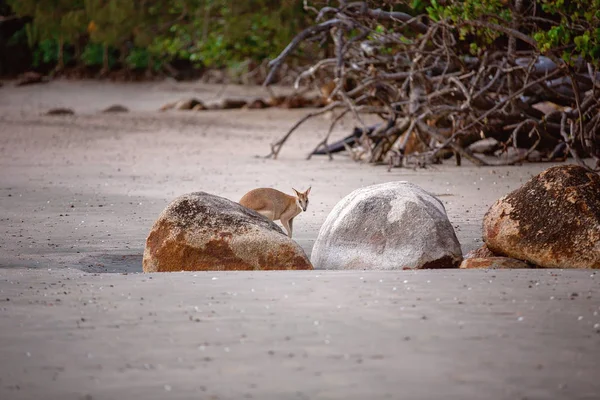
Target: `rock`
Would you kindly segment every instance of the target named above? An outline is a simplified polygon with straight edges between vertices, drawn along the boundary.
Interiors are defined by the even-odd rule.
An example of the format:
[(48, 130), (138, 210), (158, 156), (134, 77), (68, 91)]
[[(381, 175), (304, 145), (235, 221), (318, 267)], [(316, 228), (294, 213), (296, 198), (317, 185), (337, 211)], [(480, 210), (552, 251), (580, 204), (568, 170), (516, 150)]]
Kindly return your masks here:
[(328, 216), (320, 231), (313, 248), (311, 261), (317, 268), (332, 269), (363, 269), (386, 270), (457, 267), (462, 260), (461, 248), (443, 205), (437, 198), (419, 187), (408, 182), (397, 181), (365, 187), (354, 191), (339, 202)]
[(472, 258), (466, 259), (460, 264), (460, 268), (463, 269), (518, 269), (535, 268), (535, 266), (532, 266), (523, 261), (512, 258), (506, 257), (486, 257), (484, 258)]
[(21, 86), (39, 83), (43, 83), (47, 82), (44, 79), (42, 74), (36, 72), (30, 71), (24, 73), (20, 75), (18, 80), (16, 84), (16, 86)]
[(272, 107), (279, 107), (289, 109), (312, 107), (322, 107), (325, 103), (321, 96), (311, 97), (306, 97), (302, 95), (293, 94), (288, 96), (283, 95), (281, 96), (272, 96), (267, 100), (267, 104)]
[(129, 109), (124, 106), (117, 104), (116, 104), (108, 107), (101, 112), (106, 113), (125, 113), (129, 112)]
[(276, 224), (257, 213), (227, 199), (202, 192), (196, 192), (181, 196), (172, 201), (162, 213), (154, 224), (146, 242), (143, 259), (143, 272), (155, 272), (205, 270), (268, 270), (313, 269), (301, 246), (286, 236)]
[(312, 100), (308, 98), (301, 95), (293, 95), (286, 97), (284, 101), (278, 107), (289, 109), (302, 108), (308, 107), (313, 105)]
[(267, 104), (271, 107), (278, 107), (286, 100), (287, 96), (281, 95), (279, 96), (272, 96), (268, 99)]
[(468, 148), (471, 152), (481, 154), (492, 154), (501, 147), (500, 143), (494, 138), (489, 137), (475, 142), (469, 145)]
[(194, 98), (190, 98), (192, 99), (186, 99), (176, 102), (173, 108), (177, 110), (189, 110), (193, 109), (196, 105), (201, 104), (202, 104), (202, 102)]
[(47, 111), (44, 115), (52, 116), (63, 115), (74, 115), (75, 113), (72, 109), (68, 108), (64, 108), (58, 107), (60, 108), (54, 108)]
[(247, 109), (262, 109), (270, 107), (270, 106), (267, 102), (262, 99), (258, 98), (247, 103), (246, 106)]
[(177, 103), (178, 102), (169, 102), (171, 103), (167, 103), (160, 107), (159, 111), (166, 111), (174, 108)]
[(485, 243), (482, 246), (477, 249), (473, 250), (466, 254), (464, 258), (466, 259), (475, 258), (484, 258), (495, 257), (496, 255), (490, 250), (489, 249)]
[(202, 103), (198, 103), (191, 109), (194, 111), (200, 111), (205, 110), (208, 108)]
[(494, 253), (520, 259), (546, 268), (600, 268), (600, 176), (576, 165), (563, 165), (550, 168), (531, 179), (520, 188), (501, 198), (489, 209), (484, 218), (483, 229), (483, 237), (486, 244)]
[[(502, 159), (511, 159), (525, 156), (529, 150), (524, 148), (519, 148), (509, 147), (506, 149), (497, 150), (494, 155)], [(542, 159), (542, 153), (534, 149), (523, 161), (536, 162), (540, 162)]]
[(213, 103), (208, 104), (207, 107), (208, 110), (217, 110), (238, 109), (243, 108), (247, 105), (247, 101), (242, 99), (223, 99)]
[(238, 109), (244, 107), (247, 103), (247, 101), (242, 99), (223, 99), (219, 104), (221, 109)]

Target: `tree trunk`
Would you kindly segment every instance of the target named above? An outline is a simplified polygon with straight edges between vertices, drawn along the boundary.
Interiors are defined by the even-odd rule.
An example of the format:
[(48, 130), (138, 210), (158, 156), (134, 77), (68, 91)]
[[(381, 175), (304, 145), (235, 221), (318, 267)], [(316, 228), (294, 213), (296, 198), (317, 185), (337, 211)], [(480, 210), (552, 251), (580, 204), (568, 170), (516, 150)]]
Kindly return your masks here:
[(153, 63), (153, 59), (151, 54), (149, 54), (148, 57), (148, 61), (146, 71), (145, 73), (147, 78), (148, 78), (152, 77)]
[(202, 42), (206, 42), (208, 38), (210, 19), (210, 5), (208, 2), (205, 6), (203, 22), (202, 31)]
[(57, 59), (58, 57), (58, 63), (56, 68), (56, 72), (64, 70), (64, 39), (62, 35), (59, 36), (58, 45), (58, 54)]
[(108, 49), (108, 44), (104, 43), (103, 48), (103, 67), (101, 73), (101, 75), (105, 75), (108, 74), (109, 70), (109, 64)]
[(79, 66), (81, 61), (80, 62), (81, 56), (81, 52), (82, 54), (81, 48), (80, 37), (77, 37), (74, 41), (74, 54), (75, 62), (76, 66)]
[(121, 63), (121, 68), (126, 68), (127, 45), (124, 41), (120, 48), (119, 61), (120, 65)]

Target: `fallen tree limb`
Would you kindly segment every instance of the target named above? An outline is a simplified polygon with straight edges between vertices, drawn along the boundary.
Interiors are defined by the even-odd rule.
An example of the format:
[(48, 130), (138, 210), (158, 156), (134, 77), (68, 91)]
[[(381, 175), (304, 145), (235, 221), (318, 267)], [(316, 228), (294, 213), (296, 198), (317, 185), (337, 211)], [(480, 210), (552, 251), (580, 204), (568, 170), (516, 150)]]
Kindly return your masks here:
[[(372, 3), (363, 1), (330, 3), (318, 10), (311, 8), (317, 15), (317, 24), (299, 33), (273, 61), (265, 85), (271, 84), (277, 71), (285, 59), (305, 40), (329, 38), (333, 53), (305, 69), (296, 80), (296, 86), (309, 83), (314, 86), (320, 75), (329, 74), (332, 85), (327, 101), (333, 101), (326, 108), (309, 114), (296, 123), (283, 137), (272, 145), (270, 157), (276, 158), (287, 139), (306, 120), (333, 109), (339, 110), (328, 130), (307, 158), (320, 154), (329, 156), (343, 149), (369, 154), (368, 162), (379, 163), (392, 159), (388, 165), (401, 166), (413, 161), (418, 165), (438, 162), (441, 157), (453, 153), (459, 165), (464, 158), (477, 165), (511, 165), (525, 161), (535, 150), (548, 157), (556, 157), (563, 141), (578, 164), (583, 162), (577, 151), (600, 160), (600, 122), (599, 83), (600, 73), (588, 64), (567, 65), (554, 50), (541, 54), (537, 41), (529, 34), (532, 23), (551, 24), (549, 19), (535, 15), (535, 8), (520, 0), (516, 0), (511, 9), (512, 20), (502, 23), (503, 16), (487, 15), (469, 20), (443, 19), (434, 21), (423, 15), (412, 15), (389, 8), (371, 8)], [(490, 136), (500, 141), (501, 145), (522, 148), (518, 156), (496, 162), (476, 156), (467, 148), (472, 142)], [(466, 26), (470, 34), (479, 30), (506, 38), (495, 42), (476, 57), (470, 53), (468, 43), (460, 38), (460, 30)], [(351, 115), (358, 126), (353, 133), (331, 144), (327, 144), (337, 123), (346, 115)], [(376, 130), (369, 130), (365, 114), (374, 114), (382, 120)], [(555, 102), (556, 108), (542, 112), (535, 105), (547, 101)], [(570, 134), (566, 135), (566, 127), (560, 118), (569, 120)]]

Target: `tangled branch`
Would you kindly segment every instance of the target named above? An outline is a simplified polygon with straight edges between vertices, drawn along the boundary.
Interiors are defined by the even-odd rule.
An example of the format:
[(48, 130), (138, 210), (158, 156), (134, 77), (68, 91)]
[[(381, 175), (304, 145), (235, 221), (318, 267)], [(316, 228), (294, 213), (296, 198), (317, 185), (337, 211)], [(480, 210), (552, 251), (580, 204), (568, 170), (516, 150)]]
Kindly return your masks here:
[[(507, 165), (521, 162), (537, 151), (546, 161), (563, 158), (570, 154), (582, 165), (584, 157), (592, 157), (597, 164), (589, 169), (600, 169), (600, 124), (598, 95), (600, 74), (584, 61), (572, 67), (551, 52), (542, 55), (535, 40), (528, 33), (527, 25), (537, 21), (530, 8), (521, 11), (522, 1), (517, 1), (516, 10), (522, 14), (506, 26), (489, 17), (455, 23), (444, 20), (434, 21), (425, 16), (413, 16), (401, 12), (370, 8), (368, 2), (338, 2), (338, 7), (326, 6), (317, 12), (317, 21), (328, 19), (299, 33), (270, 65), (271, 69), (264, 85), (271, 84), (276, 71), (288, 55), (304, 41), (331, 38), (334, 55), (316, 62), (300, 75), (295, 84), (330, 85), (328, 106), (303, 118), (273, 145), (269, 156), (276, 157), (291, 134), (306, 120), (334, 109), (338, 111), (326, 136), (309, 156), (361, 148), (361, 158), (372, 163), (387, 163), (396, 166), (439, 162), (442, 158), (454, 155), (459, 165), (462, 157), (477, 165)], [(465, 26), (494, 32), (509, 41), (472, 56), (464, 42), (459, 40), (459, 30)], [(341, 141), (328, 145), (328, 140), (336, 124), (347, 114), (352, 114), (361, 127)], [(514, 156), (492, 159), (481, 153), (491, 153), (493, 149), (482, 150), (473, 144), (485, 138), (494, 138), (499, 144), (499, 153), (503, 154), (511, 147), (523, 149)], [(373, 114), (382, 119), (381, 125), (367, 126), (363, 121), (364, 114)], [(327, 72), (328, 82), (319, 81), (317, 72)]]

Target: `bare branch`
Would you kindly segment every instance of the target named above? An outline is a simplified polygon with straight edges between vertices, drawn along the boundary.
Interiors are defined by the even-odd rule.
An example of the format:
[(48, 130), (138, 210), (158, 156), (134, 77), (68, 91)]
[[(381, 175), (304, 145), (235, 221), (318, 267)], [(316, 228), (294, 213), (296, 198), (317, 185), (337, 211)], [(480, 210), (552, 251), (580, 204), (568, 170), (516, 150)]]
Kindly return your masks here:
[(271, 84), (276, 73), (285, 59), (301, 42), (309, 37), (317, 35), (318, 33), (326, 31), (333, 27), (344, 23), (338, 19), (332, 19), (316, 26), (310, 27), (306, 29), (296, 36), (280, 54), (277, 58), (268, 63), (271, 69), (263, 85), (266, 86)]

